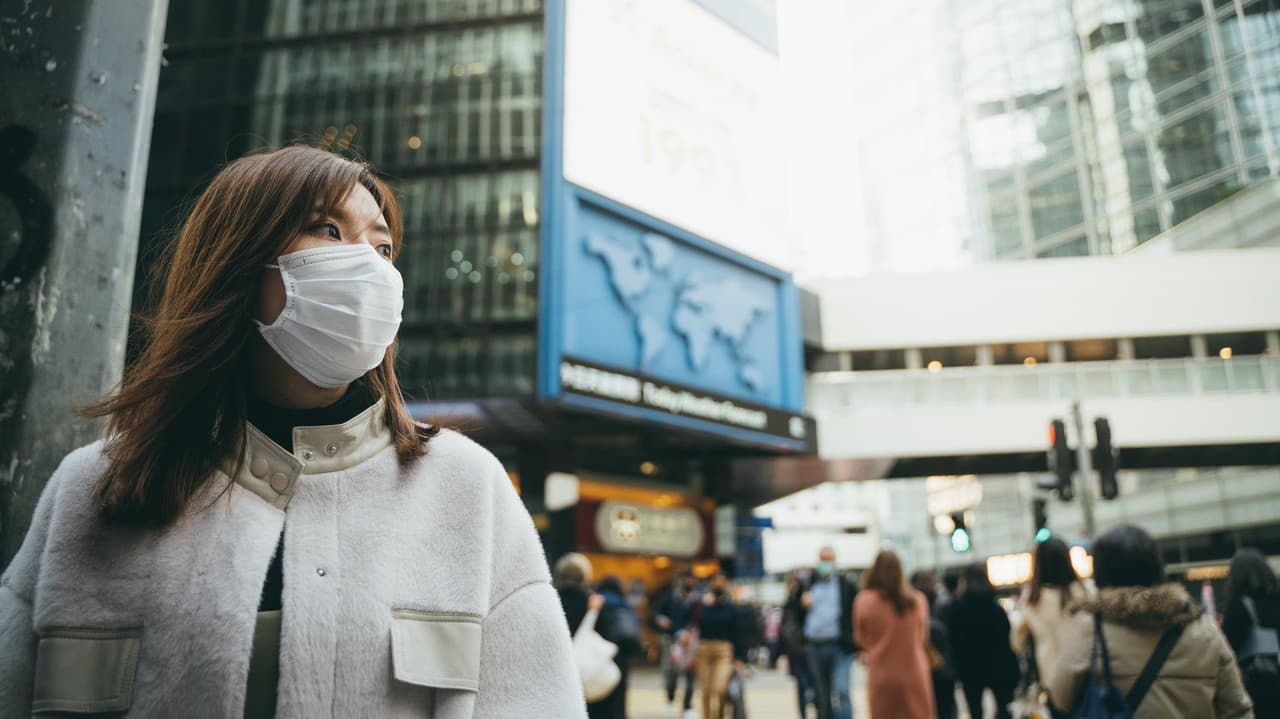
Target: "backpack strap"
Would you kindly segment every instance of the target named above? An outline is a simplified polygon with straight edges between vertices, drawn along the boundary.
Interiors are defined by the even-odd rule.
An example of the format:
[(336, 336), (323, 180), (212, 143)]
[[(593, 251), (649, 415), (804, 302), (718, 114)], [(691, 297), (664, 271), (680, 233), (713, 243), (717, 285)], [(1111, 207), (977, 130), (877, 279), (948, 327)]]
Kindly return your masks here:
[(1178, 624), (1165, 631), (1161, 637), (1152, 655), (1126, 696), (1126, 702), (1131, 712), (1135, 712), (1145, 697), (1182, 634), (1186, 625)]
[(1103, 678), (1105, 682), (1103, 686), (1113, 686), (1113, 677), (1108, 649), (1102, 627), (1102, 617), (1098, 614), (1094, 614), (1095, 636), (1091, 671), (1096, 675), (1097, 663), (1100, 656), (1103, 666)]

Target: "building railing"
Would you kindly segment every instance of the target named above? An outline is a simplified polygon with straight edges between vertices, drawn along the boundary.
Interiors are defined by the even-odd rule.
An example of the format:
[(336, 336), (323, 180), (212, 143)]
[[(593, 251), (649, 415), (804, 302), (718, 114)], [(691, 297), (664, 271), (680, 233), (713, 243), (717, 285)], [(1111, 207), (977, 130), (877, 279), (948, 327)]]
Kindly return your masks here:
[(942, 404), (980, 405), (1021, 401), (1047, 401), (1110, 397), (1166, 396), (1235, 393), (1280, 393), (1280, 357), (1248, 356), (1229, 359), (1211, 358), (1157, 359), (971, 367), (949, 367), (933, 371), (925, 369), (913, 370), (820, 372), (809, 375), (807, 389), (810, 411), (883, 405)]

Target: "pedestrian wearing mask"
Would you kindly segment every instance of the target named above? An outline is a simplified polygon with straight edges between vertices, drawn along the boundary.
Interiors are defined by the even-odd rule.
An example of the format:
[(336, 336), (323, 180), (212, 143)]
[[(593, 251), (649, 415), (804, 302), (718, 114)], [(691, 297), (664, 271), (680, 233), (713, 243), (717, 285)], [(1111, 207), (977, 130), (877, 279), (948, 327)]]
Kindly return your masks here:
[(929, 645), (929, 611), (925, 597), (907, 584), (900, 559), (894, 552), (886, 550), (879, 553), (865, 576), (862, 591), (858, 593), (854, 608), (855, 637), (867, 668), (867, 688), (871, 719), (933, 719), (935, 711), (927, 649)]
[(1269, 645), (1268, 636), (1275, 637), (1280, 629), (1280, 585), (1265, 556), (1256, 549), (1241, 549), (1232, 559), (1226, 585), (1226, 610), (1222, 625), (1223, 631), (1239, 661), (1243, 680), (1255, 706), (1255, 714), (1260, 717), (1280, 717), (1280, 678), (1276, 671), (1280, 658)]
[(1032, 580), (1022, 591), (1020, 601), (1020, 620), (1014, 628), (1012, 644), (1016, 652), (1020, 654), (1027, 650), (1028, 640), (1034, 643), (1036, 671), (1042, 682), (1052, 675), (1063, 645), (1068, 635), (1075, 630), (1069, 605), (1085, 600), (1090, 591), (1075, 573), (1067, 544), (1054, 536), (1036, 546)]
[(315, 148), (293, 147), (232, 161), (201, 191), (172, 246), (167, 277), (145, 346), (114, 392), (86, 412), (108, 420), (104, 439), (68, 454), (43, 491), (24, 543), (0, 582), (0, 717), (30, 716), (34, 712), (128, 713), (133, 716), (290, 716), (581, 717), (585, 712), (570, 642), (534, 525), (499, 461), (462, 435), (413, 421), (398, 390), (393, 347), (401, 319), (404, 283), (392, 262), (403, 244), (401, 215), (392, 192), (367, 166)]
[[(1240, 719), (1254, 716), (1230, 647), (1212, 617), (1203, 614), (1180, 584), (1165, 582), (1164, 566), (1155, 543), (1145, 531), (1135, 526), (1120, 526), (1105, 533), (1093, 543), (1093, 578), (1099, 592), (1075, 604), (1074, 630), (1068, 634), (1048, 686), (1052, 705), (1066, 712), (1074, 711), (1091, 679), (1094, 653), (1105, 649), (1101, 642), (1095, 645), (1095, 632), (1101, 634), (1109, 662), (1099, 667), (1109, 673), (1120, 696), (1125, 696), (1149, 667), (1155, 671), (1141, 696), (1127, 698), (1134, 719)], [(1164, 642), (1165, 652), (1156, 650)]]
[(1010, 645), (1010, 623), (1007, 615), (997, 601), (984, 564), (976, 563), (965, 568), (960, 596), (948, 607), (947, 625), (951, 640), (952, 655), (970, 714), (975, 717), (983, 716), (983, 696), (988, 689), (993, 693), (996, 701), (996, 717), (1006, 719), (1010, 716), (1009, 708), (1020, 674), (1016, 657)]
[(744, 670), (747, 648), (741, 612), (730, 597), (727, 576), (718, 573), (712, 580), (710, 588), (693, 610), (694, 623), (698, 630), (698, 642), (696, 652), (697, 683), (701, 686), (701, 710), (703, 719), (723, 719), (728, 703), (728, 688), (733, 672)]
[(853, 605), (858, 589), (851, 580), (836, 572), (836, 555), (833, 547), (827, 546), (820, 550), (813, 580), (802, 598), (802, 605), (805, 611), (804, 624), (804, 636), (817, 699), (818, 719), (852, 719), (852, 708), (850, 693), (852, 664), (857, 647), (853, 635)]
[(696, 580), (689, 571), (684, 571), (680, 575), (676, 584), (655, 604), (651, 627), (660, 635), (660, 663), (667, 703), (666, 714), (676, 715), (675, 699), (680, 678), (684, 676), (685, 688), (683, 699), (683, 712), (691, 716), (695, 677), (694, 665), (681, 666), (673, 652), (682, 633), (689, 629), (689, 620), (695, 599)]

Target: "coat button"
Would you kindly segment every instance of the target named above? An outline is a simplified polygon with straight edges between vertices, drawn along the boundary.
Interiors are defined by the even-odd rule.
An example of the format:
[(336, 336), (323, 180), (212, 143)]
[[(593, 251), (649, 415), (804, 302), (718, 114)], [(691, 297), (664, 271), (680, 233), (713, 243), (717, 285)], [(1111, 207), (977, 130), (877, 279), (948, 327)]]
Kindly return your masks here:
[(331, 443), (325, 447), (325, 451), (328, 456), (332, 456), (336, 455), (339, 449), (339, 445), (335, 443)]
[(270, 485), (273, 490), (277, 492), (283, 492), (289, 487), (289, 481), (287, 476), (282, 473), (275, 473), (270, 480)]
[(326, 575), (326, 571), (322, 568), (317, 568), (316, 571), (318, 575), (322, 577)]
[(263, 478), (266, 474), (269, 468), (267, 460), (263, 458), (255, 458), (250, 465), (250, 471), (253, 476), (259, 478)]
[(303, 458), (309, 461), (315, 458), (315, 454), (312, 450), (308, 449), (303, 452)]

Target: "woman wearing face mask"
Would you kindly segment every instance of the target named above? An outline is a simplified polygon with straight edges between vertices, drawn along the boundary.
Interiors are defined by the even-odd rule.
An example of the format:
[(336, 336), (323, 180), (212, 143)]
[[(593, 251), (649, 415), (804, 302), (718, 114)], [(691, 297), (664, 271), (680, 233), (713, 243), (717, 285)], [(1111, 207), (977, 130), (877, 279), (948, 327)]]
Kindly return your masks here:
[(26, 539), (0, 585), (0, 716), (40, 712), (126, 712), (136, 716), (258, 717), (263, 716), (585, 716), (567, 628), (531, 521), (497, 459), (459, 434), (413, 422), (398, 391), (392, 346), (400, 323), (404, 285), (392, 262), (401, 245), (401, 215), (391, 191), (365, 166), (316, 149), (294, 147), (238, 160), (224, 168), (197, 200), (178, 236), (147, 346), (112, 394), (86, 412), (109, 418), (105, 439), (69, 454), (45, 487)]
[(709, 592), (703, 595), (703, 600), (694, 608), (692, 621), (699, 631), (695, 667), (697, 684), (701, 687), (701, 709), (703, 719), (722, 719), (727, 708), (729, 682), (735, 669), (741, 671), (745, 666), (747, 648), (745, 638), (744, 616), (730, 596), (727, 576), (718, 573), (712, 579)]

